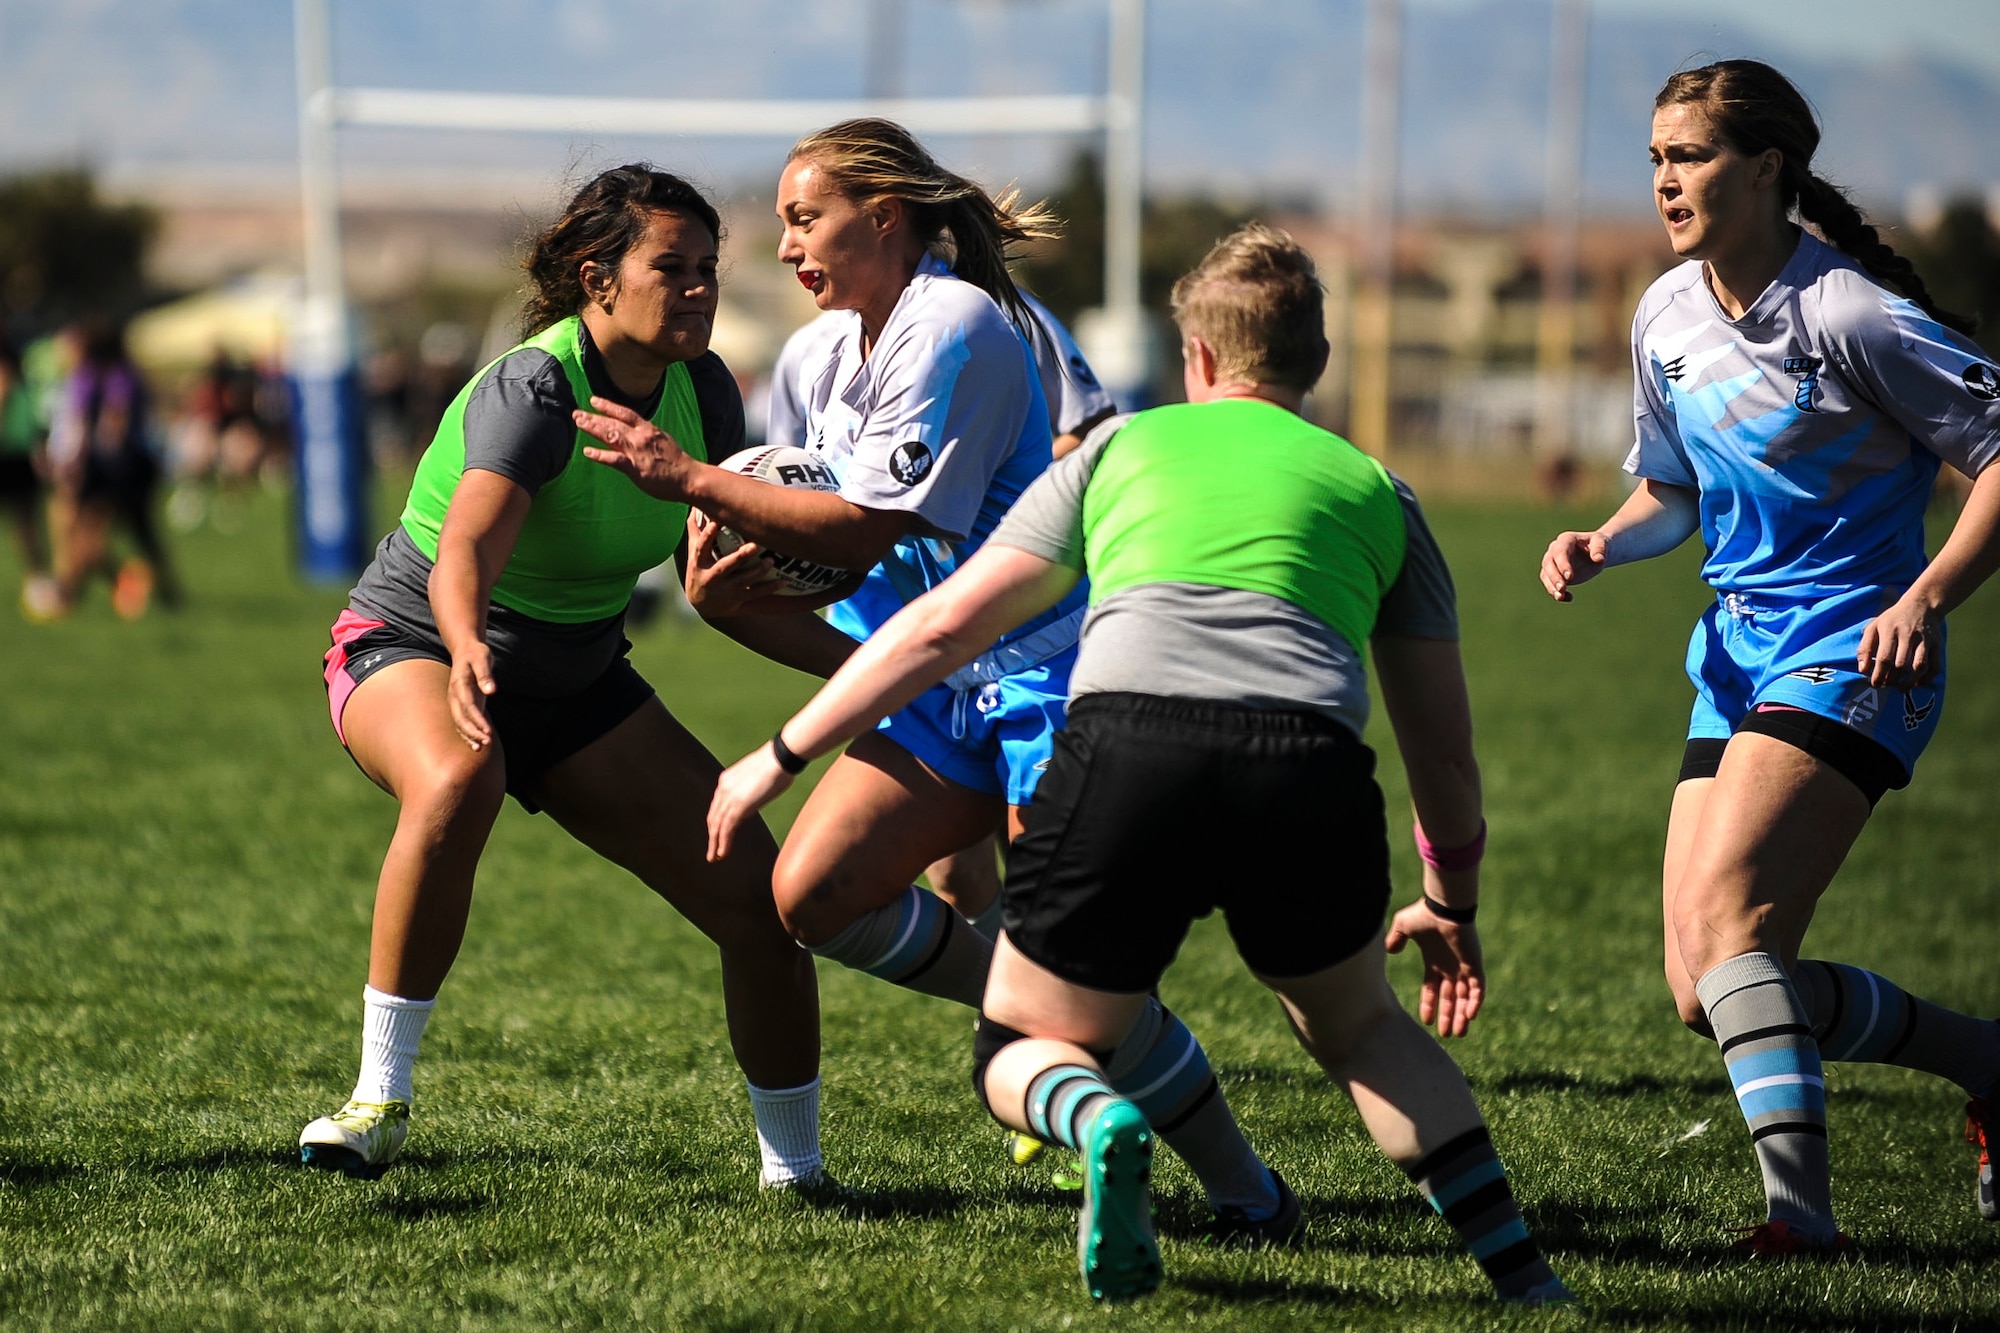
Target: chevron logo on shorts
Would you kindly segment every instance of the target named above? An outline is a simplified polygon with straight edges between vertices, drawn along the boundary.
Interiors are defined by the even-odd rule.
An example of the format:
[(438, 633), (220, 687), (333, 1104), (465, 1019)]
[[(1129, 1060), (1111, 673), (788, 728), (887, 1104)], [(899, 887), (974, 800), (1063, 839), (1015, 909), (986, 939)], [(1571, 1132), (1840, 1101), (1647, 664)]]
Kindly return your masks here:
[(1826, 666), (1811, 666), (1788, 672), (1788, 676), (1801, 678), (1815, 684), (1826, 684), (1835, 679), (1839, 673), (1837, 668)]

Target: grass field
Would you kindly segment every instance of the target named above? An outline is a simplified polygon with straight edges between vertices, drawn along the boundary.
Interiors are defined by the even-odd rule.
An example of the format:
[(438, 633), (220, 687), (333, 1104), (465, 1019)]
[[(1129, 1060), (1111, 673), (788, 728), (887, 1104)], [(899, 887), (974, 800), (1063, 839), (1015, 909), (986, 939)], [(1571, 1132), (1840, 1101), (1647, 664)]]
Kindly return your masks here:
[[(36, 628), (0, 611), (0, 1319), (5, 1328), (827, 1328), (1502, 1327), (1963, 1329), (2000, 1326), (2000, 1230), (1977, 1219), (1956, 1091), (1897, 1069), (1833, 1066), (1829, 1082), (1839, 1203), (1858, 1261), (1750, 1269), (1721, 1261), (1729, 1227), (1762, 1218), (1754, 1165), (1715, 1050), (1678, 1028), (1658, 972), (1657, 860), (1688, 695), (1677, 661), (1702, 595), (1687, 555), (1615, 573), (1567, 609), (1546, 602), (1530, 575), (1550, 532), (1593, 516), (1439, 508), (1433, 518), (1459, 578), (1493, 834), (1485, 896), (1491, 1006), (1455, 1052), (1475, 1083), (1531, 1220), (1587, 1311), (1515, 1314), (1490, 1305), (1478, 1272), (1314, 1071), (1212, 921), (1202, 924), (1162, 989), (1206, 1043), (1247, 1130), (1304, 1197), (1310, 1239), (1298, 1253), (1205, 1252), (1186, 1238), (1201, 1210), (1190, 1176), (1168, 1163), (1157, 1191), (1169, 1278), (1157, 1297), (1131, 1309), (1092, 1309), (1073, 1271), (1073, 1211), (1044, 1173), (1011, 1167), (968, 1087), (969, 1014), (825, 965), (825, 1138), (833, 1171), (874, 1194), (873, 1216), (820, 1215), (757, 1196), (748, 1104), (723, 1040), (714, 955), (691, 929), (620, 873), (510, 805), (486, 857), (467, 945), (426, 1039), (409, 1154), (378, 1183), (305, 1173), (294, 1165), (299, 1126), (342, 1100), (353, 1076), (373, 879), (395, 812), (342, 755), (327, 726), (317, 660), (340, 593), (293, 586), (278, 503), (266, 500), (242, 534), (184, 541), (190, 607), (122, 625), (99, 599), (69, 623)], [(1956, 619), (1950, 712), (1913, 790), (1887, 798), (1826, 904), (1810, 952), (1868, 965), (1952, 1006), (2000, 1014), (2000, 891), (1994, 887), (1994, 793), (2000, 789), (2000, 591)], [(692, 624), (673, 620), (639, 634), (635, 658), (679, 714), (726, 759), (759, 742), (811, 686)], [(1398, 880), (1414, 885), (1414, 856), (1398, 838)]]

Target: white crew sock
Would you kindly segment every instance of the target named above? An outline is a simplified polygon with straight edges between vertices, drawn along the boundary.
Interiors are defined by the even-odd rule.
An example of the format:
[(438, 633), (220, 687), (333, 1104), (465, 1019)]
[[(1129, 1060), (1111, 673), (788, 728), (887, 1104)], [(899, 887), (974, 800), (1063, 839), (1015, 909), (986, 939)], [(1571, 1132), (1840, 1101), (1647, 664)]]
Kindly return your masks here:
[(763, 1089), (747, 1084), (762, 1158), (761, 1183), (767, 1187), (786, 1185), (818, 1175), (823, 1167), (819, 1139), (819, 1078), (807, 1084), (790, 1089)]
[(436, 1000), (411, 1001), (365, 986), (361, 1068), (352, 1099), (367, 1102), (412, 1101), (412, 1071), (422, 1035)]

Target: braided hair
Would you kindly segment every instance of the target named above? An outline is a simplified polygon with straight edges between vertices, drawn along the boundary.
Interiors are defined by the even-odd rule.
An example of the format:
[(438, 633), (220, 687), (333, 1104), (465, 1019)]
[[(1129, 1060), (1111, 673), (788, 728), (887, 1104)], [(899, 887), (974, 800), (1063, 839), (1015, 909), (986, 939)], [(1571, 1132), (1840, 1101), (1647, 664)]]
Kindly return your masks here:
[(679, 212), (702, 222), (719, 244), (723, 236), (719, 213), (690, 182), (642, 162), (606, 170), (583, 186), (558, 219), (535, 238), (523, 266), (535, 285), (522, 314), (521, 329), (524, 338), (582, 311), (588, 301), (580, 273), (583, 263), (596, 262), (615, 272), (629, 249), (644, 233), (654, 213)]
[(1018, 190), (1009, 189), (996, 198), (974, 182), (942, 167), (907, 129), (884, 118), (855, 118), (807, 135), (794, 146), (788, 159), (812, 161), (839, 194), (860, 201), (892, 197), (904, 202), (925, 245), (935, 251), (949, 246), (951, 272), (985, 291), (1023, 329), (1040, 338), (1040, 327), (1007, 268), (1012, 250), (1024, 242), (1060, 237), (1062, 224), (1044, 202), (1022, 207)]
[(1773, 148), (1781, 154), (1781, 205), (1815, 227), (1826, 240), (1861, 265), (1874, 279), (1901, 292), (1939, 323), (1965, 334), (1973, 331), (1975, 320), (1940, 308), (1909, 260), (1890, 247), (1839, 187), (1812, 172), (1810, 163), (1822, 137), (1812, 109), (1798, 89), (1776, 69), (1756, 60), (1724, 60), (1671, 75), (1655, 99), (1655, 110), (1683, 104), (1700, 106), (1709, 113), (1720, 136), (1736, 150), (1752, 156)]

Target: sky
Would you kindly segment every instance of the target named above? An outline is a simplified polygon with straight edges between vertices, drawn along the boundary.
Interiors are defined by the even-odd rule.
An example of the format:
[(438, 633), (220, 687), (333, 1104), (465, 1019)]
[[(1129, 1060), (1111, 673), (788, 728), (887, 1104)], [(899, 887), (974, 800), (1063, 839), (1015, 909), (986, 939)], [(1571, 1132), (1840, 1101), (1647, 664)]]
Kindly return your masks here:
[[(1674, 0), (1595, 0), (1595, 13), (1607, 17), (1640, 16), (1656, 18), (1677, 15), (1741, 27), (1788, 48), (1824, 58), (1861, 60), (1876, 55), (1923, 54), (1964, 64), (2000, 76), (2000, 6), (1992, 0)], [(1465, 10), (1472, 7), (1474, 0), (1415, 0), (1426, 8)]]
[[(1707, 56), (1757, 55), (1787, 69), (1820, 109), (1828, 132), (1821, 161), (1865, 199), (1899, 205), (1917, 193), (1985, 189), (2000, 172), (2000, 0), (1594, 0), (1584, 194), (1595, 212), (1645, 208), (1644, 146), (1651, 96), (1667, 72)], [(221, 189), (245, 181), (283, 190), (295, 178), (296, 122), (290, 6), (281, 0), (0, 0), (0, 171), (55, 161), (92, 161), (116, 181)], [(330, 0), (339, 84), (639, 96), (854, 96), (862, 91), (869, 0)], [(1151, 0), (1146, 167), (1153, 189), (1295, 199), (1338, 209), (1353, 199), (1358, 173), (1360, 58), (1366, 0)], [(1500, 214), (1531, 209), (1540, 192), (1550, 0), (1407, 0), (1402, 142), (1403, 195), (1415, 205)], [(518, 194), (639, 155), (688, 172), (727, 192), (765, 189), (784, 145), (753, 140), (624, 139), (580, 128), (556, 134), (451, 136), (402, 130), (342, 131), (341, 164), (348, 180), (470, 190), (479, 178)], [(1101, 88), (1105, 27), (1103, 0), (900, 0), (911, 19), (902, 79), (911, 94), (1091, 91)], [(987, 138), (936, 144), (946, 161), (980, 177), (1052, 184), (1074, 142)]]

